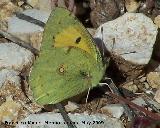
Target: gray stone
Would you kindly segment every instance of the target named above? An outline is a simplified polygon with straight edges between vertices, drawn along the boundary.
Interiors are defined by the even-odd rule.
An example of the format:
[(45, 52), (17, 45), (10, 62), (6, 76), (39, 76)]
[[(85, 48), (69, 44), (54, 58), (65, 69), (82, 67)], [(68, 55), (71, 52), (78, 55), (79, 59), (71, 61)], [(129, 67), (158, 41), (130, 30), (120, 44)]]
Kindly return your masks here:
[(0, 69), (0, 88), (3, 86), (5, 86), (5, 84), (9, 83), (13, 83), (12, 84), (20, 86), (20, 81), (19, 72), (15, 71), (11, 69), (11, 70), (6, 69), (2, 69), (1, 71)]
[[(43, 35), (44, 28), (34, 24), (18, 18), (15, 16), (11, 17), (8, 21), (8, 28), (7, 32), (10, 33), (16, 37), (20, 39), (25, 42), (29, 43), (35, 48), (39, 50), (40, 50), (41, 43), (42, 39), (42, 35)], [(46, 23), (50, 14), (50, 13), (45, 12), (35, 9), (28, 9), (21, 13), (24, 13), (26, 15), (43, 22)]]
[(102, 39), (107, 49), (117, 55), (120, 56), (126, 60), (135, 64), (147, 64), (149, 61), (151, 57), (154, 43), (155, 43), (157, 32), (157, 26), (155, 25), (154, 24), (152, 20), (143, 14), (139, 13), (125, 13), (124, 15), (112, 21), (107, 22), (103, 24), (98, 28), (96, 33), (94, 37), (102, 41)]
[[(41, 27), (32, 23), (20, 19), (15, 16), (11, 17), (8, 21), (8, 32), (13, 34), (16, 33), (27, 33), (42, 32), (44, 29)], [(30, 9), (26, 10), (23, 12), (24, 14), (29, 16), (33, 18), (43, 22), (46, 23), (50, 14), (36, 9)]]
[(27, 67), (30, 67), (32, 64), (34, 59), (34, 55), (28, 50), (24, 48), (19, 46), (19, 45), (12, 43), (0, 43), (0, 69), (3, 68), (12, 69), (17, 71), (21, 71), (23, 69)]
[(160, 72), (149, 72), (151, 73), (147, 74), (147, 81), (152, 88), (160, 88)]
[(71, 112), (79, 108), (78, 104), (74, 103), (75, 102), (68, 101), (68, 103), (65, 107), (65, 109), (67, 112)]
[(108, 111), (112, 116), (116, 118), (120, 118), (123, 113), (124, 113), (124, 109), (122, 105), (118, 104), (110, 104), (108, 105), (107, 105), (102, 108), (101, 107), (102, 113), (104, 111)]

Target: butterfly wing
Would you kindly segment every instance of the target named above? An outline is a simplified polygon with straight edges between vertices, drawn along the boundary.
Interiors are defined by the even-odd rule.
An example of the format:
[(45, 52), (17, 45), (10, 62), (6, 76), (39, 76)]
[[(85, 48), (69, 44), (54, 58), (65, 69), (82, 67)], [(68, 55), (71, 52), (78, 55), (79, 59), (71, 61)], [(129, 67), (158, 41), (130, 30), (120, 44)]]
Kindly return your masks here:
[(104, 73), (104, 69), (100, 55), (98, 50), (94, 44), (91, 37), (85, 29), (71, 13), (67, 10), (63, 8), (56, 8), (51, 14), (45, 28), (41, 49), (39, 57), (35, 62), (31, 73), (29, 82), (32, 90), (34, 98), (36, 102), (42, 105), (47, 104), (54, 104), (81, 93), (90, 87), (93, 87), (97, 85), (101, 79)]

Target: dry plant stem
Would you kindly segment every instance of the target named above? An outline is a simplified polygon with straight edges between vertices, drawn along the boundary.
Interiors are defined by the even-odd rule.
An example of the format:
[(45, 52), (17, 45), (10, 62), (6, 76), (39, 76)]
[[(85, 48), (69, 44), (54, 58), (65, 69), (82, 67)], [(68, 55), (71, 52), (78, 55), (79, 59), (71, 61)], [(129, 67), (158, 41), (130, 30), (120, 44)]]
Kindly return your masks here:
[(61, 103), (58, 103), (54, 105), (59, 109), (59, 110), (61, 114), (63, 117), (63, 118), (67, 124), (68, 126), (68, 128), (77, 128), (75, 124), (73, 123), (65, 110), (65, 109), (62, 105)]
[(28, 45), (30, 44), (23, 41), (8, 33), (4, 31), (0, 30), (0, 35), (9, 40), (16, 44), (18, 44), (18, 45), (27, 49), (31, 51), (33, 54), (38, 55), (39, 51), (31, 46), (32, 45)]
[(155, 107), (156, 106), (152, 104), (148, 101), (151, 100), (153, 99), (151, 99), (146, 95), (144, 95), (143, 98), (148, 107), (149, 107), (153, 110), (158, 113), (160, 113), (160, 110), (159, 109)]
[(112, 93), (106, 93), (107, 96), (110, 96), (115, 99), (122, 103), (127, 104), (134, 109), (135, 109), (141, 112), (142, 113), (146, 115), (144, 116), (147, 116), (155, 120), (160, 120), (160, 115), (153, 113), (138, 105), (122, 97)]
[(22, 13), (16, 12), (15, 15), (16, 13), (16, 17), (22, 20), (24, 20), (28, 22), (32, 23), (39, 26), (43, 28), (45, 27), (45, 23), (39, 20), (35, 19), (32, 17), (26, 15)]

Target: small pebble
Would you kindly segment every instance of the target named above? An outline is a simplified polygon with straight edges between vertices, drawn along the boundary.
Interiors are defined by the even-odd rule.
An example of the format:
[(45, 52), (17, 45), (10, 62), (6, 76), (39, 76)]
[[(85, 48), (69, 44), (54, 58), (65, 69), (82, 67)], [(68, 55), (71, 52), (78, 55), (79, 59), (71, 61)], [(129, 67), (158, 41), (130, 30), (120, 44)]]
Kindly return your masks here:
[(109, 112), (112, 116), (119, 119), (122, 115), (124, 113), (124, 109), (122, 105), (118, 104), (111, 104), (107, 105), (101, 108), (102, 113), (105, 113), (105, 111)]
[(80, 107), (75, 103), (74, 102), (68, 101), (68, 103), (65, 107), (66, 111), (68, 112), (72, 112)]

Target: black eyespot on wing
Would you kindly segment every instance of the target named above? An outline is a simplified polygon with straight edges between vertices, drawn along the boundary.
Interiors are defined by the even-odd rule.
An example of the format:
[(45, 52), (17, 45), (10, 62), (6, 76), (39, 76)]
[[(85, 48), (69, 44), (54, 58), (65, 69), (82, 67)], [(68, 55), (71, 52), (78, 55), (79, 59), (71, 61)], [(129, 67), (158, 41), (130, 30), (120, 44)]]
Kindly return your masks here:
[(81, 37), (78, 37), (75, 42), (77, 44), (79, 44), (81, 40)]
[[(53, 35), (52, 39), (53, 37), (53, 41), (55, 41), (55, 37)], [(51, 46), (52, 47), (54, 47), (53, 43)]]

